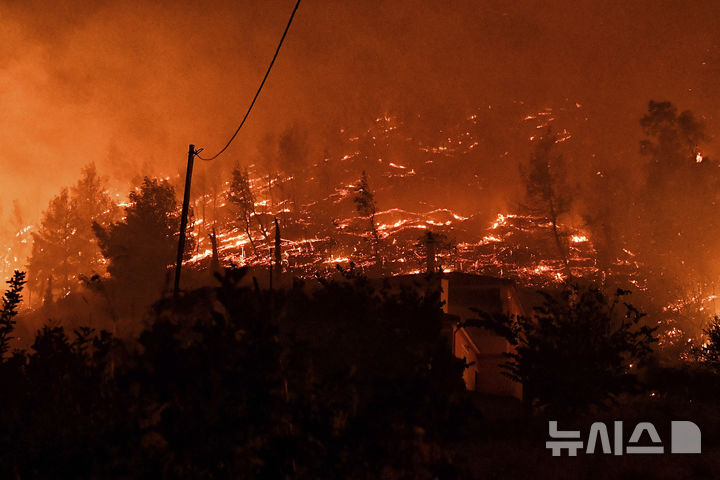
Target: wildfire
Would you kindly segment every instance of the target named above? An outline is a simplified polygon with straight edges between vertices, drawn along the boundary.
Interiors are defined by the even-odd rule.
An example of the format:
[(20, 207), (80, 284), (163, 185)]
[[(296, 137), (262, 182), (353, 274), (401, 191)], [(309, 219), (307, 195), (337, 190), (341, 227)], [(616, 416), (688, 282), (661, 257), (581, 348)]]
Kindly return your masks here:
[[(382, 114), (367, 131), (348, 133), (347, 152), (314, 164), (319, 170), (331, 161), (349, 174), (330, 189), (330, 194), (306, 204), (299, 204), (287, 198), (300, 182), (316, 182), (321, 176), (316, 172), (296, 177), (289, 174), (261, 175), (259, 165), (248, 165), (249, 182), (256, 198), (249, 231), (240, 226), (232, 204), (225, 200), (231, 182), (225, 181), (214, 195), (205, 194), (195, 197), (193, 208), (196, 215), (191, 230), (195, 238), (195, 250), (190, 253), (189, 263), (201, 269), (210, 262), (213, 252), (208, 235), (214, 229), (217, 235), (217, 249), (220, 262), (262, 266), (272, 265), (274, 248), (273, 219), (277, 217), (281, 227), (283, 268), (303, 277), (325, 272), (335, 264), (353, 262), (359, 266), (373, 266), (376, 262), (368, 218), (356, 215), (353, 200), (357, 185), (352, 175), (369, 162), (377, 165), (381, 175), (393, 181), (404, 182), (426, 165), (469, 152), (483, 141), (477, 130), (487, 112), (467, 116), (468, 123), (446, 132), (438, 143), (429, 145), (402, 133), (402, 123), (394, 115)], [(500, 212), (487, 224), (483, 212), (456, 212), (451, 209), (429, 206), (426, 210), (414, 211), (397, 207), (375, 212), (374, 220), (384, 272), (393, 275), (424, 270), (424, 260), (420, 238), (429, 231), (447, 238), (447, 245), (436, 250), (437, 264), (447, 271), (458, 271), (514, 278), (526, 284), (544, 285), (564, 281), (567, 269), (552, 243), (549, 223), (540, 218), (509, 212)], [(571, 243), (569, 267), (574, 276), (597, 275), (592, 242), (587, 233), (562, 226)], [(381, 151), (370, 155), (359, 147), (365, 140), (386, 143), (392, 138), (407, 144), (423, 155), (417, 160), (412, 157), (390, 156)], [(547, 126), (562, 115), (548, 107), (524, 117), (533, 131)], [(559, 129), (559, 142), (570, 138), (568, 131)], [(127, 200), (116, 195), (118, 207), (128, 207)], [(28, 242), (29, 230), (18, 235)], [(634, 268), (631, 259), (621, 267)]]
[[(404, 187), (421, 178), (427, 186), (426, 171), (433, 171), (442, 163), (468, 153), (484, 141), (478, 130), (483, 125), (482, 114), (467, 117), (469, 124), (461, 124), (432, 143), (406, 137), (397, 118), (386, 114), (377, 118), (373, 126), (365, 134), (349, 136), (347, 151), (313, 164), (314, 169), (309, 175), (261, 174), (261, 166), (248, 165), (249, 179), (255, 200), (249, 228), (240, 225), (232, 204), (226, 201), (230, 182), (225, 181), (214, 195), (204, 194), (195, 197), (193, 208), (195, 215), (190, 234), (195, 237), (195, 250), (189, 253), (188, 265), (198, 269), (207, 268), (213, 255), (209, 233), (215, 230), (220, 263), (267, 267), (272, 266), (275, 258), (274, 218), (278, 219), (281, 230), (281, 252), (283, 269), (293, 275), (306, 278), (332, 271), (337, 264), (345, 265), (352, 262), (360, 268), (374, 268), (377, 263), (375, 248), (380, 256), (384, 275), (421, 273), (425, 268), (425, 250), (422, 238), (431, 232), (446, 239), (446, 245), (436, 247), (436, 266), (446, 272), (467, 272), (515, 279), (522, 285), (547, 286), (564, 282), (570, 277), (600, 278), (593, 241), (588, 232), (565, 225), (559, 225), (568, 251), (561, 255), (552, 239), (552, 226), (547, 219), (504, 210), (488, 218), (488, 212), (458, 211), (433, 205), (429, 197), (411, 208), (400, 202), (388, 205), (384, 201), (393, 201), (395, 192), (385, 185), (382, 207), (402, 205), (406, 208), (387, 208), (369, 216), (357, 215), (353, 202), (360, 168), (371, 164), (377, 177)], [(24, 268), (32, 243), (33, 226), (29, 225), (16, 232), (8, 232), (13, 243), (0, 253), (0, 268), (7, 279), (14, 268)], [(569, 141), (573, 134), (561, 127), (562, 113), (549, 107), (517, 118), (535, 141), (551, 123), (557, 135), (556, 142)], [(634, 286), (634, 290), (645, 290), (647, 281), (638, 277), (640, 257), (625, 248), (613, 263), (613, 272)], [(702, 312), (715, 311), (715, 295), (698, 295), (663, 305), (663, 312), (680, 315), (690, 309)], [(322, 189), (330, 194), (296, 201), (294, 192), (316, 188), (323, 177), (319, 172), (330, 160), (341, 176)], [(411, 146), (413, 150), (406, 156), (363, 150), (367, 140), (382, 146), (390, 136)], [(682, 336), (684, 330), (674, 327), (667, 332), (668, 341)], [(126, 198), (115, 195), (114, 203), (121, 208), (130, 206)], [(704, 162), (703, 153), (696, 152), (696, 163)], [(516, 152), (505, 151), (501, 158), (512, 157)]]
[[(699, 311), (704, 311), (711, 306), (714, 311), (715, 309), (715, 304), (714, 300), (718, 298), (718, 295), (713, 294), (711, 295), (701, 296), (697, 295), (686, 297), (688, 298), (681, 299), (663, 306), (662, 310), (665, 312), (670, 312), (679, 313), (689, 308), (696, 309)], [(713, 313), (716, 314), (717, 310)]]
[[(378, 247), (386, 274), (395, 275), (422, 271), (425, 263), (424, 254), (418, 248), (422, 236), (429, 230), (448, 239), (448, 247), (436, 250), (436, 264), (448, 272), (457, 271), (515, 278), (524, 284), (546, 285), (565, 281), (564, 265), (549, 241), (551, 226), (544, 219), (507, 212), (498, 213), (483, 231), (477, 232), (477, 216), (441, 208), (418, 212), (397, 208), (375, 212), (374, 219), (380, 243)], [(270, 226), (273, 217), (278, 217), (282, 230), (283, 268), (294, 275), (305, 277), (329, 271), (337, 264), (353, 263), (362, 268), (374, 266), (376, 262), (369, 230), (369, 218), (355, 214), (324, 223), (316, 213), (334, 205), (354, 213), (353, 197), (355, 189), (354, 183), (336, 187), (328, 197), (306, 205), (270, 201), (271, 189), (284, 182), (255, 179), (257, 219)], [(229, 223), (216, 225), (220, 261), (267, 267), (273, 264), (274, 239), (261, 231), (258, 225), (251, 225), (250, 236), (239, 227), (231, 214)], [(574, 275), (584, 276), (597, 274), (593, 258), (594, 252), (591, 241), (585, 232), (575, 232), (568, 236), (573, 246), (570, 268)], [(209, 261), (212, 253), (205, 229), (210, 229), (212, 222), (196, 222), (196, 249), (188, 263), (199, 265)], [(403, 171), (409, 168), (394, 162), (389, 168)], [(203, 211), (197, 202), (194, 211)]]

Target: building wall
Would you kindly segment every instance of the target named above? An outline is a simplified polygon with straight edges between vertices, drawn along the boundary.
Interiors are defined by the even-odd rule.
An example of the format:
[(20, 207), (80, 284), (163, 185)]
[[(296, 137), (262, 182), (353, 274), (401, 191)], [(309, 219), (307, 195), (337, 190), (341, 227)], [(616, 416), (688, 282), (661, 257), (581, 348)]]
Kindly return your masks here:
[[(475, 327), (455, 328), (453, 336), (453, 353), (458, 358), (466, 358), (467, 363), (474, 363), (466, 369), (463, 376), (466, 386), (469, 390), (498, 395), (517, 397), (522, 398), (522, 386), (503, 375), (499, 365), (507, 360), (503, 354), (512, 352), (513, 348), (505, 339), (487, 330)], [(462, 321), (477, 318), (477, 314), (471, 309), (476, 308), (492, 314), (499, 313), (521, 316), (524, 312), (513, 283), (506, 280), (464, 275), (442, 279), (443, 308), (446, 314), (456, 316)]]

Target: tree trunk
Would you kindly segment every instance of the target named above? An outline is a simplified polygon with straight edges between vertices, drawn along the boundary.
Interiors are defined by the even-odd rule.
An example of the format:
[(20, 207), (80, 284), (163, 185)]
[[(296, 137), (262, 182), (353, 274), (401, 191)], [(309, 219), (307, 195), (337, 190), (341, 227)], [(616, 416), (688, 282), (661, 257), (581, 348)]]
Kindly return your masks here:
[(253, 239), (251, 235), (249, 225), (250, 225), (250, 221), (247, 215), (245, 217), (245, 230), (253, 250), (254, 255), (257, 256), (257, 250)]
[(274, 218), (275, 230), (274, 257), (275, 266), (274, 264), (276, 280), (279, 281), (282, 270), (282, 263), (281, 240), (281, 236), (280, 229), (277, 217)]

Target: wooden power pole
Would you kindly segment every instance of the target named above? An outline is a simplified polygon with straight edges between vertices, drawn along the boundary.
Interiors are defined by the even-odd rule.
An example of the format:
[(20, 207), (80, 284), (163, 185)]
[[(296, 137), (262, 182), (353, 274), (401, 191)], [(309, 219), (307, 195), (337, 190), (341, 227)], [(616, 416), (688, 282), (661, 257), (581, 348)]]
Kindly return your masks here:
[(177, 259), (175, 273), (173, 294), (176, 299), (179, 293), (181, 269), (184, 253), (185, 238), (190, 198), (191, 182), (195, 152), (194, 144), (190, 144), (189, 146), (184, 194), (181, 217), (180, 231), (179, 234)]

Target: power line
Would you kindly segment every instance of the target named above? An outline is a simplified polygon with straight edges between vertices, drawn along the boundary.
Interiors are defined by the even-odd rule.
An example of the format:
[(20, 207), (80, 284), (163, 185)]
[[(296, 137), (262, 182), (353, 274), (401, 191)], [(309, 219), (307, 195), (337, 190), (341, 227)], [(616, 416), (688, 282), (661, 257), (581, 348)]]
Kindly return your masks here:
[(297, 1), (274, 54), (266, 72), (252, 101), (240, 124), (237, 128), (224, 147), (215, 155), (207, 158), (200, 156), (198, 152), (203, 149), (199, 149), (195, 156), (204, 161), (211, 161), (223, 154), (233, 141), (246, 121), (267, 79), (277, 57), (290, 27), (301, 0), (297, 0)]

